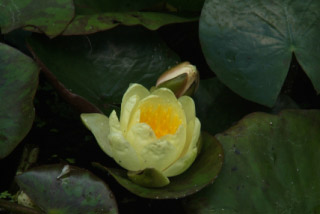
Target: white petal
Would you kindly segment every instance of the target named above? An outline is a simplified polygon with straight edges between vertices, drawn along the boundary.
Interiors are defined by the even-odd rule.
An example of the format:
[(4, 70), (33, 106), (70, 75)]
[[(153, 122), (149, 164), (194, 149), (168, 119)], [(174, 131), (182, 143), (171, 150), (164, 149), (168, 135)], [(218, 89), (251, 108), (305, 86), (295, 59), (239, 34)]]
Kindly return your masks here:
[(126, 169), (132, 171), (137, 171), (141, 170), (145, 168), (142, 161), (138, 156), (136, 152), (129, 142), (125, 139), (121, 133), (110, 133), (109, 138), (110, 144), (112, 149), (113, 155), (114, 160), (121, 166)]
[(170, 177), (178, 175), (182, 173), (187, 169), (189, 168), (196, 158), (197, 156), (197, 150), (196, 148), (191, 150), (181, 158), (179, 159), (172, 165), (163, 171), (163, 174), (168, 177)]
[(190, 148), (194, 148), (197, 147), (197, 143), (201, 133), (201, 124), (198, 118), (196, 116), (195, 120), (195, 124), (192, 138), (190, 146)]
[(187, 170), (194, 161), (197, 155), (197, 143), (199, 139), (200, 135), (201, 126), (200, 122), (197, 117), (195, 120), (193, 134), (189, 147), (184, 155), (182, 155), (179, 159), (166, 169), (162, 172), (167, 176), (169, 177), (171, 176), (175, 176), (180, 174)]
[(113, 110), (109, 117), (109, 122), (110, 132), (120, 132), (121, 134), (120, 124), (119, 120), (115, 111), (116, 110)]
[(149, 95), (150, 93), (146, 88), (139, 84), (131, 84), (125, 93), (122, 99), (121, 108), (120, 123), (121, 121), (121, 129), (125, 131), (127, 128), (130, 116), (132, 112), (135, 108), (136, 104), (142, 99)]
[(175, 95), (170, 89), (164, 88), (161, 88), (157, 89), (150, 94), (158, 96), (162, 98), (167, 102), (177, 102), (177, 99)]
[(86, 127), (92, 132), (97, 142), (100, 147), (108, 156), (112, 157), (112, 152), (108, 138), (109, 132), (110, 132), (109, 123), (109, 119), (105, 115), (97, 113), (87, 113), (85, 114), (81, 114), (81, 118)]
[(122, 103), (121, 107), (120, 124), (121, 129), (125, 134), (127, 131), (127, 129), (131, 113), (134, 108), (140, 100), (140, 98), (138, 95), (134, 95), (127, 99), (125, 103)]
[(120, 128), (120, 123), (117, 116), (115, 111), (113, 111), (109, 117), (110, 133), (108, 137), (112, 151), (113, 157), (114, 159), (119, 165), (128, 170), (135, 171), (141, 170), (145, 168), (142, 161), (139, 157), (134, 149), (130, 144), (124, 137)]
[(142, 99), (150, 94), (150, 92), (143, 86), (139, 84), (131, 84), (125, 93), (122, 99), (122, 103), (124, 103), (128, 100), (127, 99), (134, 95), (137, 95), (141, 98), (139, 99)]
[(176, 147), (177, 151), (179, 155), (176, 156), (176, 160), (179, 157), (185, 147), (186, 141), (186, 127), (184, 125), (180, 125), (180, 126), (177, 130), (175, 134), (171, 135), (171, 134), (166, 135), (160, 138), (161, 140), (165, 140), (169, 142)]
[(190, 121), (195, 119), (195, 106), (194, 102), (192, 98), (188, 96), (183, 96), (179, 98), (179, 101), (181, 104), (186, 116), (187, 124)]
[(142, 149), (140, 156), (145, 164), (146, 168), (154, 168), (160, 171), (161, 171), (166, 168), (177, 158), (178, 154), (178, 153), (175, 146), (173, 146), (170, 142), (163, 140), (160, 139), (156, 141), (149, 144)]
[(157, 139), (156, 134), (155, 136), (154, 132), (150, 126), (144, 123), (138, 123), (134, 125), (133, 125), (129, 131), (126, 137), (127, 139), (134, 148), (138, 154), (139, 155), (144, 147), (151, 143), (156, 141)]

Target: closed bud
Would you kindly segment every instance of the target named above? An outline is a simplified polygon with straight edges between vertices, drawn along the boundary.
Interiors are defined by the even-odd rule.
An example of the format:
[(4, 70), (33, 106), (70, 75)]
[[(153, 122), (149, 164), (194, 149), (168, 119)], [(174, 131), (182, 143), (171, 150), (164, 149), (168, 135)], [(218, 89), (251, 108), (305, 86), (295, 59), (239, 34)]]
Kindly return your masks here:
[(168, 88), (173, 91), (177, 98), (183, 96), (183, 95), (192, 96), (195, 92), (199, 84), (199, 74), (195, 66), (190, 64), (189, 62), (184, 62), (177, 65), (163, 73), (158, 79), (156, 84), (156, 88), (161, 88), (163, 87)]

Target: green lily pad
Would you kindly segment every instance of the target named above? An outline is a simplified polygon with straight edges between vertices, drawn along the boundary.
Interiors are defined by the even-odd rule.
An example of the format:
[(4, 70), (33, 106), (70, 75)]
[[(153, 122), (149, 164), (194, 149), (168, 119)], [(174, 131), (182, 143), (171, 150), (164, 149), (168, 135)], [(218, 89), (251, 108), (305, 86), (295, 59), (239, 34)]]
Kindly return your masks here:
[(275, 3), (273, 0), (258, 1), (254, 0), (233, 2), (233, 0), (207, 0), (203, 8), (200, 23), (199, 33), (203, 51), (207, 61), (212, 70), (216, 73), (220, 80), (235, 92), (247, 99), (270, 107), (274, 105), (288, 72), (293, 52), (298, 61), (311, 80), (316, 90), (320, 93), (320, 57), (319, 53), (320, 41), (318, 38), (320, 37), (320, 1), (314, 1), (306, 2), (303, 0), (280, 0)]
[(167, 2), (176, 8), (180, 11), (185, 11), (200, 12), (202, 8), (205, 1), (206, 0), (167, 0)]
[(2, 33), (7, 33), (15, 29), (27, 26), (31, 26), (36, 28), (50, 37), (54, 37), (58, 35), (63, 31), (74, 16), (74, 6), (72, 0), (45, 0), (47, 1), (39, 0), (2, 0), (0, 4), (0, 25)]
[(215, 77), (210, 79), (202, 80), (200, 82), (199, 87), (194, 97), (195, 105), (196, 103), (197, 116), (200, 120), (202, 129), (211, 133), (216, 134), (225, 130), (246, 115), (255, 111), (266, 111), (270, 109), (246, 100), (242, 98), (233, 92), (224, 85)]
[(71, 213), (86, 214), (99, 214), (103, 213), (108, 214), (114, 214), (118, 213), (116, 202), (112, 193), (108, 187), (103, 181), (86, 170), (67, 165), (47, 165), (34, 168), (20, 175), (16, 176), (16, 180), (21, 189), (29, 196), (36, 205), (46, 213), (51, 214), (67, 214)]
[(161, 2), (161, 0), (134, 0), (136, 1), (128, 0), (110, 0), (106, 1), (96, 0), (74, 0), (76, 10), (76, 14), (81, 15), (89, 15), (102, 13), (109, 12), (121, 12), (138, 11), (147, 9), (151, 7), (156, 4)]
[(5, 157), (13, 151), (14, 149), (22, 140), (27, 134), (31, 128), (35, 114), (33, 104), (33, 98), (37, 89), (39, 69), (32, 59), (19, 51), (5, 44), (0, 43), (0, 98), (1, 102), (0, 107), (0, 159)]
[(180, 175), (174, 177), (170, 177), (170, 183), (166, 186), (159, 188), (149, 188), (137, 185), (128, 178), (126, 170), (121, 169), (109, 168), (104, 167), (99, 164), (95, 163), (94, 165), (104, 170), (106, 170), (116, 179), (118, 183), (131, 192), (141, 197), (147, 198), (158, 199), (180, 198), (185, 197), (199, 191), (210, 183), (214, 182), (220, 171), (223, 161), (223, 151), (221, 146), (214, 137), (209, 134), (204, 132), (202, 135), (202, 149), (200, 153), (194, 162), (189, 169)]
[(132, 26), (133, 25), (141, 25), (151, 30), (156, 30), (162, 26), (175, 23), (181, 23), (185, 22), (196, 21), (199, 17), (193, 17), (189, 18), (180, 16), (173, 14), (162, 13), (156, 12), (111, 12), (107, 13), (98, 14), (90, 15), (77, 15), (67, 28), (63, 33), (63, 35), (80, 35), (89, 34), (110, 29), (120, 25)]
[[(38, 61), (40, 62), (45, 73), (63, 95), (72, 93), (72, 95), (65, 97), (72, 103), (77, 103), (77, 100), (72, 100), (74, 95), (78, 95), (86, 100), (86, 105), (94, 106), (106, 114), (112, 109), (114, 109), (114, 104), (120, 104), (123, 95), (130, 83), (140, 83), (149, 88), (154, 85), (160, 74), (179, 61), (179, 57), (168, 48), (155, 32), (151, 32), (139, 27), (118, 27), (112, 30), (88, 36), (79, 36), (58, 38), (51, 40), (47, 39), (42, 36), (35, 36), (28, 40), (29, 47)], [(87, 108), (83, 108), (82, 112), (95, 112)]]
[(320, 204), (320, 185), (319, 181), (320, 173), (320, 158), (319, 154), (320, 148), (320, 110), (286, 110), (277, 115), (272, 115), (264, 113), (254, 113), (247, 116), (236, 125), (225, 132), (215, 136), (223, 146), (225, 153), (225, 162), (219, 177), (214, 184), (198, 194), (188, 199), (185, 209), (192, 213), (237, 213), (316, 213)]
[(244, 99), (230, 90), (218, 80), (215, 76), (214, 78), (203, 80), (200, 81), (199, 87), (194, 97), (195, 105), (196, 103), (197, 117), (200, 119), (201, 123), (202, 130), (208, 131), (209, 133), (216, 134), (220, 132), (224, 131), (236, 122), (246, 115), (250, 113), (260, 111), (264, 112), (277, 113), (285, 109), (299, 109), (299, 106), (289, 97), (283, 94), (279, 96), (275, 105), (272, 109), (263, 106)]
[(130, 170), (127, 174), (128, 178), (135, 183), (141, 186), (153, 188), (154, 187), (162, 187), (167, 185), (170, 183), (169, 179), (165, 176), (159, 171), (155, 169), (151, 168), (148, 168), (140, 172), (130, 172)]
[(110, 0), (106, 1), (92, 0), (91, 1), (85, 0), (75, 0), (76, 16), (64, 32), (63, 35), (83, 35), (90, 34), (110, 29), (120, 25), (132, 26), (135, 25), (141, 25), (151, 30), (156, 30), (162, 26), (174, 23), (180, 23), (198, 20), (198, 17), (186, 17), (176, 13), (168, 13), (156, 10), (155, 8), (157, 4), (161, 4), (161, 1), (157, 0), (139, 0), (135, 1), (125, 0)]

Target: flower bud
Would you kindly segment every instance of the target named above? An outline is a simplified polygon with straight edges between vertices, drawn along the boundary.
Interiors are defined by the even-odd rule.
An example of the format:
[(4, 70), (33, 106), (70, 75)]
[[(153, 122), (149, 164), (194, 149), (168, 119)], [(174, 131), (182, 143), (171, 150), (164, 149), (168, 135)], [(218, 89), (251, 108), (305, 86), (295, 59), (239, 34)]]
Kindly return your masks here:
[(163, 87), (168, 88), (174, 92), (177, 98), (180, 97), (184, 95), (192, 96), (195, 92), (199, 84), (199, 74), (195, 66), (190, 64), (189, 62), (183, 62), (172, 68), (163, 73), (158, 79), (156, 85), (157, 88), (161, 88)]

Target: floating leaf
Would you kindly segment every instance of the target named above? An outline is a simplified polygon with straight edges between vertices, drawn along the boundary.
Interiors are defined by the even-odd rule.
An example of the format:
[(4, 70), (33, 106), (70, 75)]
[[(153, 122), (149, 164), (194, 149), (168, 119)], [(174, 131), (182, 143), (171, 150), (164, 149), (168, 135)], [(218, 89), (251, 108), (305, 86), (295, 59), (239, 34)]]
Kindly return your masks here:
[(272, 0), (256, 1), (258, 0), (238, 1), (235, 3), (233, 0), (207, 0), (203, 8), (200, 20), (200, 39), (202, 44), (202, 48), (207, 61), (212, 70), (216, 73), (220, 80), (235, 92), (247, 99), (270, 107), (274, 105), (288, 72), (293, 52), (298, 61), (311, 80), (316, 90), (320, 93), (320, 74), (319, 70), (320, 66), (320, 40), (318, 39), (320, 36), (320, 1), (314, 1), (294, 0), (290, 1), (284, 0), (277, 1), (276, 3)]
[[(159, 75), (173, 65), (179, 60), (178, 56), (169, 49), (157, 35), (155, 32), (151, 32), (142, 28), (124, 27), (119, 27), (109, 31), (88, 36), (63, 37), (50, 40), (40, 36), (35, 36), (29, 40), (30, 49), (41, 64), (47, 74), (51, 75), (51, 79), (63, 94), (70, 93), (68, 99), (75, 104), (78, 100), (72, 100), (75, 94), (80, 96), (86, 99), (86, 105), (93, 105), (106, 113), (115, 107), (109, 108), (111, 105), (120, 103), (123, 95), (130, 83), (140, 83), (149, 88), (154, 85)], [(94, 112), (84, 107), (83, 112)]]
[(116, 203), (113, 195), (106, 184), (101, 180), (88, 171), (76, 167), (65, 165), (48, 165), (34, 168), (16, 177), (16, 180), (21, 189), (31, 198), (34, 203), (46, 213), (51, 214), (55, 213), (64, 214), (74, 213), (81, 214), (114, 214), (118, 213)]
[(156, 4), (161, 2), (161, 0), (134, 0), (136, 1), (128, 0), (110, 0), (106, 1), (96, 0), (74, 0), (77, 15), (89, 15), (102, 13), (109, 12), (122, 12), (137, 11), (149, 8)]
[(279, 96), (275, 105), (272, 109), (263, 106), (249, 101), (242, 98), (233, 92), (224, 85), (215, 77), (214, 78), (203, 80), (201, 80), (197, 92), (194, 97), (194, 100), (197, 107), (197, 116), (200, 120), (202, 129), (211, 133), (214, 134), (224, 131), (247, 114), (258, 111), (274, 113), (277, 113), (284, 109), (298, 109), (299, 107), (291, 98), (283, 94)]
[(320, 201), (320, 185), (319, 181), (320, 173), (320, 158), (319, 154), (320, 148), (320, 110), (287, 110), (277, 115), (272, 115), (264, 113), (253, 113), (246, 117), (237, 124), (225, 132), (216, 136), (223, 146), (225, 153), (225, 162), (215, 184), (207, 188), (203, 191), (188, 200), (186, 206), (188, 211), (193, 214), (197, 213), (206, 214), (211, 212), (218, 213), (315, 213), (319, 209)]
[(63, 31), (74, 16), (74, 6), (72, 0), (45, 0), (47, 1), (39, 0), (3, 0), (0, 3), (0, 26), (3, 33), (7, 33), (15, 29), (27, 26), (32, 26), (43, 32), (50, 37), (54, 37), (58, 35)]
[(211, 133), (215, 134), (225, 130), (246, 115), (255, 111), (265, 111), (269, 110), (269, 109), (254, 103), (246, 100), (242, 98), (233, 92), (224, 85), (216, 78), (210, 78), (212, 79), (201, 80), (197, 92), (194, 97), (197, 112), (197, 116), (200, 120), (202, 129)]
[(27, 134), (31, 128), (34, 118), (33, 98), (35, 94), (38, 83), (38, 73), (39, 69), (32, 59), (6, 44), (0, 43), (0, 98), (1, 102), (0, 107), (0, 159), (5, 157), (12, 152), (15, 148)]
[(173, 14), (154, 12), (111, 12), (107, 13), (103, 13), (91, 15), (77, 15), (67, 28), (63, 33), (63, 35), (78, 35), (89, 34), (110, 29), (120, 25), (132, 26), (133, 25), (141, 25), (151, 30), (156, 30), (162, 26), (175, 23), (181, 23), (186, 22), (195, 21), (199, 18), (189, 18), (183, 17)]
[(165, 25), (176, 23), (188, 22), (198, 20), (198, 17), (186, 17), (178, 14), (159, 11), (154, 8), (156, 4), (161, 4), (161, 1), (157, 0), (139, 0), (135, 1), (125, 0), (110, 0), (106, 1), (92, 0), (76, 0), (75, 3), (76, 11), (76, 15), (74, 19), (63, 33), (65, 35), (81, 35), (90, 34), (110, 29), (120, 25), (132, 26), (133, 25), (141, 25), (151, 30), (155, 30)]
[(172, 5), (180, 11), (191, 11), (200, 12), (203, 6), (204, 2), (204, 0), (167, 0), (168, 3)]
[(120, 184), (131, 192), (141, 197), (157, 199), (181, 198), (199, 191), (207, 185), (213, 182), (217, 176), (221, 168), (223, 160), (223, 153), (221, 145), (217, 141), (216, 139), (207, 133), (202, 133), (202, 149), (200, 153), (195, 161), (189, 169), (180, 175), (174, 177), (170, 177), (170, 183), (166, 186), (159, 188), (148, 188), (140, 186), (134, 183), (127, 177), (127, 173), (125, 170), (108, 168), (104, 167), (99, 164), (94, 164), (98, 167), (108, 171), (117, 181)]
[(167, 185), (170, 183), (169, 179), (160, 172), (157, 170), (152, 168), (148, 168), (140, 172), (130, 172), (130, 170), (127, 174), (128, 178), (135, 183), (141, 186), (153, 188), (154, 187), (162, 187)]

